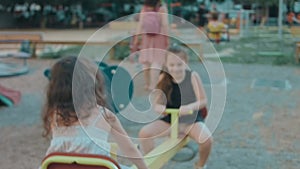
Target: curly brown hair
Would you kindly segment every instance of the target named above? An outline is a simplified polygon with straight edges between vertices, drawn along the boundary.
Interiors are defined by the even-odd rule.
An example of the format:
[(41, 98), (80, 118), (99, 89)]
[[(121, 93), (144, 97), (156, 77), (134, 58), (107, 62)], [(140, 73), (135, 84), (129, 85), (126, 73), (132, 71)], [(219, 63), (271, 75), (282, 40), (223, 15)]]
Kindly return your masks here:
[(55, 63), (51, 69), (51, 77), (47, 89), (46, 101), (44, 107), (43, 113), (42, 115), (44, 130), (43, 136), (48, 137), (51, 132), (51, 127), (53, 124), (53, 122), (61, 124), (65, 126), (69, 126), (78, 121), (79, 118), (84, 118), (89, 116), (89, 109), (96, 107), (98, 105), (105, 106), (104, 89), (104, 81), (102, 75), (99, 71), (97, 65), (86, 59), (78, 58), (73, 56), (69, 56), (62, 59)]

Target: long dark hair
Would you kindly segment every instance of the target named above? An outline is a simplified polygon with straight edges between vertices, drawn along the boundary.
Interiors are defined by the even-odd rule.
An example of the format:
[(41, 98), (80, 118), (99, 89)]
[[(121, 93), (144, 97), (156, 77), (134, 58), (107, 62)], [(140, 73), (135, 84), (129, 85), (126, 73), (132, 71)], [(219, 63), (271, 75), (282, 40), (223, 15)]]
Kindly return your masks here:
[[(155, 88), (162, 90), (163, 92), (166, 96), (168, 101), (172, 103), (171, 94), (173, 90), (172, 85), (173, 77), (169, 74), (167, 69), (165, 65), (161, 74), (162, 78), (157, 85), (157, 87)], [(179, 46), (173, 46), (169, 48), (167, 53), (166, 62), (167, 64), (168, 59), (170, 59), (173, 57), (179, 57), (184, 61), (187, 63), (188, 61), (188, 57), (187, 53), (183, 47)], [(162, 93), (161, 92), (158, 96), (158, 103), (161, 104), (165, 104), (162, 95)], [(173, 54), (170, 54), (171, 53)]]
[(105, 106), (104, 89), (104, 82), (101, 74), (98, 69), (97, 65), (86, 59), (83, 59), (72, 56), (61, 59), (55, 63), (51, 69), (51, 78), (47, 88), (47, 94), (43, 112), (42, 116), (44, 127), (44, 131), (43, 136), (47, 137), (51, 131), (51, 126), (55, 120), (55, 122), (59, 122), (65, 126), (69, 126), (78, 121), (79, 118), (84, 118), (89, 116), (89, 109), (90, 109), (98, 105)]
[(144, 3), (145, 6), (147, 6), (155, 8), (159, 6), (160, 6), (161, 2), (161, 0), (145, 0)]

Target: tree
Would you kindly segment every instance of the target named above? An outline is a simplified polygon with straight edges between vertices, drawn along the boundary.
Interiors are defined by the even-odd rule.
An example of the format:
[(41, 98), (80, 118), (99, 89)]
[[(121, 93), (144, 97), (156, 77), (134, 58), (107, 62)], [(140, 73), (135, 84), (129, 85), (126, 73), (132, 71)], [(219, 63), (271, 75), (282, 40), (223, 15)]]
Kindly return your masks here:
[(46, 26), (46, 24), (48, 17), (49, 17), (47, 12), (44, 11), (44, 7), (48, 5), (55, 6), (63, 5), (64, 6), (80, 5), (84, 11), (91, 11), (97, 8), (97, 4), (104, 2), (111, 2), (107, 0), (1, 0), (0, 3), (4, 8), (12, 8), (17, 4), (26, 4), (24, 3), (30, 4), (34, 3), (40, 5), (41, 7), (41, 9), (37, 15), (39, 16), (40, 20), (40, 24), (42, 28)]
[[(76, 5), (81, 7), (83, 12), (86, 13), (90, 13), (101, 7), (101, 4), (106, 3), (112, 4), (112, 13), (116, 15), (112, 18), (114, 18), (122, 16), (121, 12), (124, 4), (142, 4), (144, 0), (90, 0), (0, 0), (0, 5), (7, 9), (14, 9), (15, 4), (19, 4), (21, 5), (26, 3), (30, 5), (30, 4), (34, 3), (40, 5), (41, 9), (34, 14), (38, 17), (30, 20), (38, 20), (40, 23), (41, 28), (44, 28), (49, 21), (51, 16), (50, 15), (45, 8), (46, 6), (50, 6), (55, 8), (62, 5), (63, 7), (67, 6), (71, 7), (72, 6), (76, 6)], [(25, 22), (26, 24), (30, 24), (29, 22)], [(19, 24), (19, 22), (16, 23)]]
[(278, 5), (278, 0), (234, 0), (234, 3), (246, 4), (250, 4), (248, 3), (252, 4), (254, 3), (262, 5), (262, 6), (267, 5)]

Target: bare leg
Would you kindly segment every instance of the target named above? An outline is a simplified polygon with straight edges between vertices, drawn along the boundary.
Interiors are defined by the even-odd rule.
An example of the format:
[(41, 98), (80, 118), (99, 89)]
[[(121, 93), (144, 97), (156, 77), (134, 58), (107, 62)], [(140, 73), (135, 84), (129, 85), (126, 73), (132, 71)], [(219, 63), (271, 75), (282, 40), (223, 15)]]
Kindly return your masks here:
[(170, 124), (160, 120), (156, 121), (155, 121), (149, 124), (148, 124), (141, 129), (139, 133), (139, 137), (141, 145), (141, 149), (144, 154), (146, 154), (150, 152), (154, 147), (154, 139), (160, 137), (166, 136), (170, 134)]
[(151, 78), (150, 76), (150, 82), (149, 89), (151, 90), (155, 88), (158, 82), (159, 76), (159, 75), (161, 71), (162, 66), (158, 64), (153, 64), (152, 66), (151, 64), (150, 74)]
[(203, 167), (205, 164), (209, 156), (211, 149), (213, 140), (211, 134), (209, 130), (206, 126), (205, 124), (200, 122), (201, 123), (195, 123), (191, 125), (187, 128), (186, 133), (187, 134), (194, 140), (199, 144), (199, 153), (200, 157), (198, 163), (197, 161), (197, 166)]
[(147, 90), (149, 89), (150, 81), (150, 65), (149, 64), (145, 64), (144, 67), (143, 72), (144, 70), (144, 76), (145, 84), (144, 89)]

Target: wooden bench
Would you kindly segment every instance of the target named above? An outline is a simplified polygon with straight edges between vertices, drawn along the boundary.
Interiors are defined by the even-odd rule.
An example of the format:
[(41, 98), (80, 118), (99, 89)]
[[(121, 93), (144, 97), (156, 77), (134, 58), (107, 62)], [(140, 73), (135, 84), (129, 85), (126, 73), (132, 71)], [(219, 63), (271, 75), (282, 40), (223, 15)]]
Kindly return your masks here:
[[(0, 48), (3, 49), (20, 49), (20, 51), (24, 52), (28, 52), (35, 51), (35, 47), (36, 48), (35, 44), (31, 44), (32, 41), (42, 41), (43, 39), (43, 33), (41, 32), (0, 32)], [(26, 43), (29, 43), (30, 46), (29, 46), (21, 46), (25, 44), (26, 45)], [(30, 49), (25, 49), (24, 47), (28, 47)]]
[[(47, 44), (54, 45), (80, 45), (82, 46), (86, 44), (91, 45), (114, 45), (114, 43), (112, 42), (108, 42), (96, 41), (92, 42), (86, 41), (63, 41), (45, 40), (30, 40), (31, 48), (31, 54), (33, 58), (36, 58), (37, 56), (36, 54), (37, 46), (43, 46)], [(22, 43), (22, 41), (20, 40), (6, 40), (4, 41), (0, 41), (0, 44), (13, 44)], [(114, 49), (113, 48), (110, 52), (110, 54), (112, 57), (114, 53)]]
[(130, 30), (128, 31), (135, 30), (137, 28), (138, 24), (138, 22), (132, 21), (115, 21), (110, 23), (109, 24), (109, 28), (115, 30)]
[(38, 41), (42, 41), (43, 39), (43, 33), (41, 32), (17, 32), (13, 31), (11, 32), (0, 32), (0, 47), (3, 51), (8, 50), (17, 50), (17, 52), (13, 52), (9, 51), (1, 55), (8, 55), (5, 57), (11, 57), (23, 59), (24, 65), (28, 64), (27, 63), (27, 59), (30, 57), (35, 57), (36, 53), (36, 43), (32, 42)]
[[(52, 40), (43, 40), (43, 34), (40, 32), (0, 32), (0, 46), (3, 45), (8, 45), (10, 44), (15, 45), (14, 48), (15, 50), (16, 48), (16, 44), (19, 45), (26, 40), (30, 42), (31, 48), (31, 56), (36, 59), (36, 51), (39, 45), (40, 46), (44, 47), (43, 46), (48, 44), (53, 45), (97, 45), (112, 46), (111, 50), (109, 51), (110, 59), (113, 59), (115, 54), (115, 42), (103, 41), (68, 41), (56, 40), (58, 41)], [(202, 44), (200, 43), (195, 42), (191, 42), (184, 44), (184, 45), (189, 47), (196, 51), (196, 52), (200, 54), (200, 60), (204, 59), (203, 58)], [(113, 29), (120, 29), (121, 31), (121, 25), (125, 26), (123, 22), (116, 22), (109, 26)], [(133, 28), (136, 26), (136, 22), (124, 22), (127, 23), (126, 29)], [(125, 46), (130, 45), (130, 41), (122, 41), (117, 44), (118, 45)], [(20, 47), (21, 46), (17, 46), (19, 49)], [(123, 29), (124, 31), (124, 26)]]
[[(30, 53), (32, 57), (36, 58), (36, 52), (37, 48), (43, 48), (43, 46), (48, 44), (53, 45), (86, 45), (84, 44), (93, 45), (114, 45), (113, 42), (93, 41), (74, 41), (58, 40), (59, 41), (53, 40), (44, 40), (43, 37), (43, 33), (41, 32), (0, 32), (0, 49), (20, 49), (22, 52), (22, 43), (26, 42), (30, 43)], [(114, 49), (112, 49), (110, 55), (112, 56), (114, 53)]]
[[(52, 41), (46, 40), (48, 41), (32, 41), (31, 43), (35, 46), (38, 44), (51, 44), (58, 45), (56, 44), (67, 45), (97, 45), (112, 46), (112, 47), (109, 52), (110, 59), (112, 59), (113, 61), (115, 54), (115, 46), (116, 46), (115, 42), (101, 41)], [(203, 54), (202, 45), (201, 43), (196, 43), (191, 42), (187, 43), (182, 45), (184, 45), (191, 48), (192, 49), (196, 52), (200, 54), (200, 60), (204, 59), (203, 58)], [(127, 41), (122, 41), (117, 44), (117, 45), (124, 46), (129, 46), (131, 42)], [(35, 51), (33, 51), (33, 57), (36, 57)]]
[(0, 32), (0, 41), (4, 43), (4, 42), (15, 43), (20, 43), (25, 40), (34, 41), (42, 40), (43, 38), (43, 33), (41, 32)]
[(294, 26), (290, 28), (290, 32), (293, 38), (293, 40), (295, 43), (295, 59), (296, 63), (299, 63), (300, 55), (300, 27), (298, 26)]

